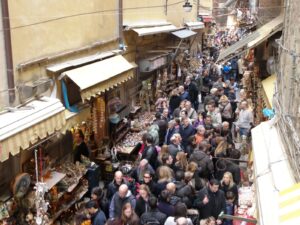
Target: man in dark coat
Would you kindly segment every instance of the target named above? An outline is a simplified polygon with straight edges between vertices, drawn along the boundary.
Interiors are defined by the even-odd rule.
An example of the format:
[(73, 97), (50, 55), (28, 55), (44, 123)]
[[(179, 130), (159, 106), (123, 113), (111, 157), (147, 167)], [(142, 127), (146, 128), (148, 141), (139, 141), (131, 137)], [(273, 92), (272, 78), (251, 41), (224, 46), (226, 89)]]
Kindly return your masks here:
[(155, 115), (156, 118), (153, 123), (157, 125), (159, 128), (159, 132), (158, 130), (159, 136), (159, 146), (162, 146), (164, 141), (165, 136), (168, 128), (168, 124), (166, 120), (161, 118), (163, 117), (162, 116), (160, 112), (157, 112)]
[(146, 140), (146, 145), (144, 151), (143, 150), (141, 159), (147, 159), (149, 163), (152, 167), (154, 169), (156, 169), (156, 165), (157, 157), (158, 154), (156, 149), (154, 145), (153, 144), (153, 139), (151, 135), (147, 135)]
[(190, 123), (190, 119), (188, 118), (184, 118), (183, 121), (183, 123), (180, 127), (179, 132), (181, 136), (182, 140), (182, 145), (184, 149), (187, 147), (188, 143), (189, 137), (195, 134), (195, 130), (193, 126)]
[(142, 225), (148, 224), (152, 223), (151, 224), (163, 225), (165, 223), (167, 216), (167, 215), (159, 211), (157, 207), (157, 199), (155, 196), (151, 196), (148, 201), (148, 202), (150, 209), (148, 212), (143, 213), (141, 217), (140, 216), (140, 221)]
[(176, 133), (175, 134), (174, 133), (170, 139), (170, 143), (171, 142), (168, 146), (169, 152), (173, 158), (174, 159), (175, 159), (177, 154), (179, 151), (183, 151), (183, 146), (182, 148), (181, 141), (182, 139), (180, 134)]
[(214, 166), (212, 161), (209, 156), (205, 152), (198, 149), (191, 154), (189, 161), (197, 163), (199, 168), (201, 168), (201, 172), (199, 175), (203, 178), (207, 179), (208, 180), (213, 177), (214, 171)]
[(185, 183), (184, 178), (184, 171), (180, 170), (178, 170), (177, 172), (176, 170), (175, 177), (176, 181), (174, 183), (176, 187), (176, 190), (174, 195), (180, 198), (181, 200), (181, 202), (185, 203), (188, 208), (192, 208), (192, 201), (191, 201), (193, 197), (193, 189), (190, 185)]
[(191, 102), (193, 106), (197, 111), (198, 107), (198, 89), (196, 84), (192, 81), (190, 76), (187, 76), (186, 79), (185, 84), (187, 88), (188, 92), (188, 97)]
[(115, 193), (111, 201), (109, 209), (109, 215), (110, 219), (113, 219), (120, 218), (122, 214), (122, 208), (126, 203), (130, 203), (133, 209), (136, 205), (136, 200), (134, 196), (128, 188), (129, 187), (125, 184), (122, 184), (119, 188), (118, 192)]
[(92, 225), (104, 225), (106, 222), (106, 218), (104, 213), (99, 207), (97, 202), (93, 200), (92, 200), (88, 202), (87, 201), (86, 208), (91, 216), (91, 219)]
[[(219, 190), (220, 184), (219, 180), (213, 179), (209, 181), (208, 186), (199, 191), (197, 197), (194, 202), (194, 207), (196, 207), (199, 211), (200, 220), (201, 219), (205, 219), (212, 216), (217, 220), (220, 213), (222, 212), (226, 212), (226, 202), (224, 192), (221, 190)], [(217, 224), (221, 224), (221, 221), (217, 221)]]
[(114, 194), (118, 191), (119, 187), (123, 184), (127, 184), (128, 186), (128, 184), (123, 177), (123, 173), (120, 171), (116, 171), (114, 175), (114, 179), (113, 181), (109, 183), (107, 190), (107, 195), (106, 195), (108, 200), (110, 201)]
[(74, 139), (76, 146), (74, 152), (74, 162), (78, 162), (76, 161), (82, 162), (81, 157), (82, 155), (86, 157), (89, 157), (89, 150), (85, 142), (84, 141), (84, 135), (82, 131), (80, 130), (78, 130), (75, 134)]
[(171, 138), (174, 134), (179, 132), (179, 129), (176, 128), (176, 124), (177, 124), (175, 120), (170, 120), (168, 123), (168, 127), (165, 137), (164, 144), (168, 145), (172, 142), (170, 140)]

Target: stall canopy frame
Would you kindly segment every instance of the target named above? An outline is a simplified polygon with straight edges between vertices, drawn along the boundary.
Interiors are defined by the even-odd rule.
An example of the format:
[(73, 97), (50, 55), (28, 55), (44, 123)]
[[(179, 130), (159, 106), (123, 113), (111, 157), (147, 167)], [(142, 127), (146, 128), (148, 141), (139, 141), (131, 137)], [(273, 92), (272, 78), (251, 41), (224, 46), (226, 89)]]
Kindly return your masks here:
[(15, 155), (19, 153), (21, 149), (28, 149), (32, 145), (54, 133), (61, 130), (66, 123), (65, 116), (65, 109), (60, 100), (53, 98), (43, 97), (38, 100), (35, 100), (25, 105), (15, 109), (15, 111), (5, 113), (0, 116), (0, 161), (2, 162), (8, 159), (10, 154)]
[(80, 66), (87, 63), (91, 63), (98, 60), (102, 60), (107, 58), (110, 57), (117, 55), (122, 50), (117, 49), (115, 50), (104, 52), (100, 52), (95, 54), (80, 58), (67, 61), (62, 63), (51, 65), (46, 67), (46, 70), (53, 73), (56, 73), (69, 68), (72, 67)]
[(132, 78), (134, 74), (132, 70), (138, 66), (134, 63), (129, 63), (123, 56), (119, 55), (94, 63), (62, 73), (59, 79), (62, 79), (65, 75), (72, 80), (79, 88), (81, 95), (83, 101), (97, 95), (110, 89)]
[(217, 60), (217, 62), (221, 62), (230, 60), (236, 56), (240, 55), (246, 51), (250, 49), (255, 47), (274, 34), (283, 29), (283, 15), (281, 15), (262, 26), (252, 33), (220, 52), (220, 54)]

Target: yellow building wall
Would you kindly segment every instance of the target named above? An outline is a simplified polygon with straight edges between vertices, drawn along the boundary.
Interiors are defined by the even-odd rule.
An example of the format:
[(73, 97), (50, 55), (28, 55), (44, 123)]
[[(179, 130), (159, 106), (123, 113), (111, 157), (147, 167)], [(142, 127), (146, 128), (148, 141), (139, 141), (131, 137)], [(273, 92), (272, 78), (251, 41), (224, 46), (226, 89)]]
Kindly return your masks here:
[(181, 27), (185, 22), (196, 21), (197, 17), (197, 0), (190, 0), (190, 2), (193, 6), (192, 12), (187, 13), (183, 11), (183, 7), (184, 1), (172, 0), (123, 0), (123, 25), (147, 22), (167, 21), (172, 23), (177, 26)]
[(192, 0), (188, 1), (192, 4), (192, 11), (190, 12), (185, 12), (183, 9), (183, 2), (180, 2), (176, 0), (168, 0), (169, 7), (168, 5), (168, 7), (167, 20), (171, 22), (178, 27), (182, 27), (183, 26), (185, 22), (193, 22), (197, 21), (197, 0)]
[(213, 4), (213, 0), (200, 0), (199, 3), (199, 14), (207, 13), (211, 15), (212, 14)]
[[(19, 64), (34, 59), (47, 56), (52, 56), (59, 53), (79, 48), (93, 43), (97, 41), (101, 41), (110, 40), (118, 37), (118, 0), (52, 0), (48, 1), (26, 0), (14, 0), (9, 2), (9, 8), (11, 28), (11, 35), (14, 69)], [(15, 70), (15, 80), (30, 80), (33, 74), (45, 74), (45, 69), (38, 66), (34, 66), (22, 71)], [(62, 57), (61, 62), (67, 60)], [(50, 64), (54, 62), (47, 62)]]
[(123, 23), (124, 25), (128, 24), (132, 24), (144, 22), (149, 22), (166, 21), (165, 8), (166, 1), (164, 0), (123, 0)]

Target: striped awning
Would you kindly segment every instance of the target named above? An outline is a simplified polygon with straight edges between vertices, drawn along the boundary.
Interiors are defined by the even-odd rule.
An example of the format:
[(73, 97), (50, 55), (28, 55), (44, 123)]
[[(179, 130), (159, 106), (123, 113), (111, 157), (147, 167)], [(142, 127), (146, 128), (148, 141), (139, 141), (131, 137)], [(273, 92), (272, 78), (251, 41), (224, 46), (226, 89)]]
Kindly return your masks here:
[(41, 99), (32, 101), (24, 106), (19, 107), (10, 112), (5, 113), (0, 116), (0, 161), (3, 162), (9, 158), (9, 154), (14, 155), (18, 154), (21, 149), (27, 149), (32, 144), (34, 144), (61, 129), (66, 123), (64, 111), (65, 109), (60, 100), (46, 97), (42, 97)]
[(82, 100), (88, 99), (114, 87), (132, 78), (134, 74), (132, 70), (138, 66), (134, 63), (129, 63), (123, 56), (119, 55), (94, 63), (75, 69), (67, 71), (62, 73), (62, 77), (65, 76), (69, 77), (79, 88), (81, 93)]
[(300, 224), (300, 183), (298, 183), (289, 188), (284, 190), (279, 193), (279, 215), (280, 225), (287, 225)]

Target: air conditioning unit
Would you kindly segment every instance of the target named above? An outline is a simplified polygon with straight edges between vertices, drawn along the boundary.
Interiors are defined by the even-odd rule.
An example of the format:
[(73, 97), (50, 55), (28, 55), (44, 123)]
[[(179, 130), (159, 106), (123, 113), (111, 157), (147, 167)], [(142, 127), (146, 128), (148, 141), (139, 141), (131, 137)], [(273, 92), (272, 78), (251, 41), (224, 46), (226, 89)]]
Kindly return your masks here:
[(18, 85), (18, 90), (20, 102), (23, 103), (32, 98), (35, 98), (40, 96), (48, 90), (49, 90), (53, 83), (52, 79), (46, 78), (40, 78), (40, 79), (33, 81), (29, 82), (25, 82)]

